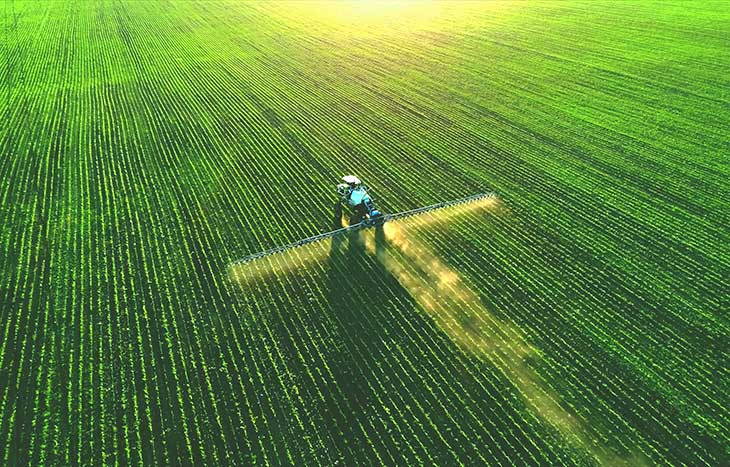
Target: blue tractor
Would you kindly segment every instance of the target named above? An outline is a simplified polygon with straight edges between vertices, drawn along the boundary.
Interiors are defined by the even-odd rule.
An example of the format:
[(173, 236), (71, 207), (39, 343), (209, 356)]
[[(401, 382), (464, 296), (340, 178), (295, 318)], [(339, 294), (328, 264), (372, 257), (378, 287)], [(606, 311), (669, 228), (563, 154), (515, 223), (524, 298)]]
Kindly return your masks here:
[(367, 224), (377, 224), (384, 220), (381, 212), (377, 210), (371, 197), (368, 192), (368, 188), (363, 184), (359, 178), (353, 175), (347, 175), (342, 178), (342, 183), (337, 185), (337, 191), (340, 197), (337, 204), (337, 212), (340, 214), (345, 206), (350, 213), (349, 220), (350, 226), (363, 222)]

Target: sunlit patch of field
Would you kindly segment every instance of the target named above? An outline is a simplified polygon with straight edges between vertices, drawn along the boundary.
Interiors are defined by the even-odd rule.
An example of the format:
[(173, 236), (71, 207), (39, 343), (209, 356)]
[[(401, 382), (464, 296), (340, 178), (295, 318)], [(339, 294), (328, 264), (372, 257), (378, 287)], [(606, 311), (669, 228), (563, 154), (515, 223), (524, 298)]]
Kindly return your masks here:
[(285, 1), (263, 6), (266, 10), (286, 20), (296, 28), (302, 18), (307, 18), (307, 21), (327, 31), (332, 39), (380, 37), (391, 37), (406, 40), (425, 31), (454, 32), (480, 24), (478, 18), (486, 13), (505, 17), (517, 11), (520, 7), (520, 1), (440, 1), (428, 0), (422, 1), (398, 0), (394, 1), (382, 0), (367, 1), (347, 0), (342, 2), (322, 1), (305, 2), (299, 1)]
[(282, 275), (305, 270), (314, 265), (320, 265), (329, 257), (333, 239), (329, 238), (320, 241), (307, 244), (268, 256), (264, 256), (244, 263), (235, 263), (227, 267), (232, 280), (242, 286), (249, 285), (256, 281), (264, 281)]

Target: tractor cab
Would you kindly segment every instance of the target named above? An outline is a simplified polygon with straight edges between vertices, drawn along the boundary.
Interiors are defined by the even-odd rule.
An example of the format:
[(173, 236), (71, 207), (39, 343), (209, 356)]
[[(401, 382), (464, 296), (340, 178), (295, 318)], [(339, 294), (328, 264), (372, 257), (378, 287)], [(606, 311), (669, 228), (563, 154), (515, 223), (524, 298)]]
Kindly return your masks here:
[(339, 206), (348, 206), (350, 213), (350, 223), (353, 225), (362, 221), (369, 222), (374, 222), (383, 216), (381, 212), (377, 210), (368, 192), (368, 188), (363, 184), (359, 178), (353, 175), (347, 175), (342, 178), (342, 183), (337, 185), (337, 191), (340, 197)]

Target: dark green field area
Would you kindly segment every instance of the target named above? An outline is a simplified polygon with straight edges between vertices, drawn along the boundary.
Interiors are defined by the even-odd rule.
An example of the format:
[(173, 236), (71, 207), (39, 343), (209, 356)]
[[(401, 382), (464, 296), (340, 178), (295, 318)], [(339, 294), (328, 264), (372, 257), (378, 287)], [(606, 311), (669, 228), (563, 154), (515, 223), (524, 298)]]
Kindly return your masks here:
[[(2, 466), (459, 465), (659, 465), (730, 466), (730, 248), (730, 5), (726, 2), (602, 2), (276, 3), (130, 1), (46, 2), (5, 0), (0, 7), (0, 458)], [(335, 183), (351, 172), (371, 186), (379, 208), (392, 213), (489, 190), (499, 197), (390, 224), (376, 236), (372, 231), (288, 252), (256, 264), (229, 266), (241, 257), (331, 229)]]

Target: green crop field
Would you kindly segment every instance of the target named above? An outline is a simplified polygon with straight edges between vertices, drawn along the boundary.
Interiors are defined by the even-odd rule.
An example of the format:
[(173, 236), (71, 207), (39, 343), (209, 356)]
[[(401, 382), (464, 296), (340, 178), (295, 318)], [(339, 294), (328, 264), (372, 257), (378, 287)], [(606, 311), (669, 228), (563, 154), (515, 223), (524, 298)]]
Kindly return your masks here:
[[(435, 465), (446, 466), (730, 466), (730, 11), (729, 2), (581, 1), (308, 2), (32, 1), (4, 0), (0, 6), (0, 466), (27, 466)], [(239, 258), (332, 229), (338, 179), (352, 172), (370, 186), (378, 207), (388, 214), (488, 191), (497, 196), (408, 218), (244, 264)]]

